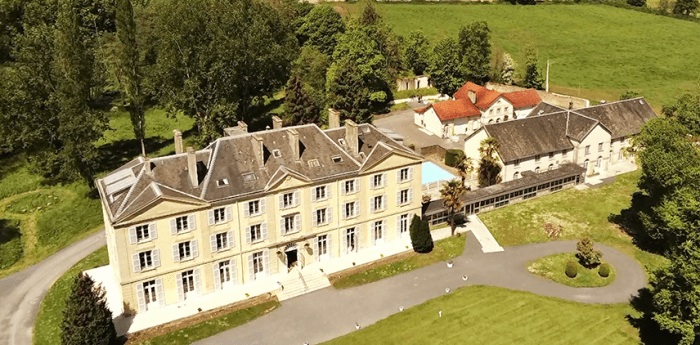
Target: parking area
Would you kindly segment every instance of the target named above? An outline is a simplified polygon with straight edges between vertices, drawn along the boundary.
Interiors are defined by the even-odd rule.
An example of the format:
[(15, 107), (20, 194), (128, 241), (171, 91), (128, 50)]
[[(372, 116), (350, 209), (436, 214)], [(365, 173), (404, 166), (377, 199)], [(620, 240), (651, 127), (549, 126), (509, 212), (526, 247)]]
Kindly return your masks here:
[(373, 123), (376, 127), (393, 131), (404, 138), (404, 145), (413, 144), (417, 148), (434, 145), (439, 145), (446, 149), (459, 149), (463, 150), (465, 136), (460, 136), (456, 143), (447, 139), (442, 139), (419, 127), (414, 124), (414, 113), (413, 109), (426, 106), (427, 105), (414, 102), (410, 102), (412, 109), (392, 112), (388, 114), (376, 117)]

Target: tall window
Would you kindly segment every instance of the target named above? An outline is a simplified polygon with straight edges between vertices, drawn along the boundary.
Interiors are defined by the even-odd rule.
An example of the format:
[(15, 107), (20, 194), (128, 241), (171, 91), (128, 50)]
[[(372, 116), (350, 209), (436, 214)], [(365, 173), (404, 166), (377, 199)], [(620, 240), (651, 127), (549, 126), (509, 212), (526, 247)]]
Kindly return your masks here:
[(295, 231), (295, 215), (292, 215), (284, 217), (284, 234), (287, 234)]
[(141, 225), (136, 227), (136, 231), (137, 239), (138, 242), (146, 241), (150, 240), (151, 236), (149, 229), (149, 225)]
[(383, 209), (383, 196), (375, 196), (373, 200), (374, 212), (379, 211)]
[(590, 145), (587, 145), (585, 148), (585, 155), (589, 155), (590, 153)]
[(250, 215), (256, 215), (260, 213), (260, 202), (259, 200), (256, 200), (248, 202), (248, 210)]
[(382, 187), (383, 183), (382, 182), (383, 178), (383, 174), (374, 174), (372, 178), (372, 185), (373, 189)]
[(318, 255), (320, 256), (327, 255), (328, 253), (328, 243), (327, 239), (328, 235), (321, 235), (317, 237), (318, 243)]
[(410, 176), (409, 172), (409, 168), (402, 168), (400, 171), (400, 182), (403, 182), (408, 180)]
[(349, 202), (344, 204), (344, 214), (345, 218), (350, 218), (356, 216), (357, 214), (356, 207), (357, 209), (356, 203), (358, 202)]
[(249, 227), (249, 229), (251, 236), (251, 242), (262, 240), (262, 237), (261, 224), (257, 224)]
[(400, 198), (399, 202), (401, 205), (405, 204), (409, 202), (409, 190), (407, 189), (405, 189), (400, 191)]
[(541, 157), (541, 155), (536, 155), (535, 158), (535, 162), (539, 162)]
[(562, 150), (562, 158), (566, 158), (568, 153), (566, 150)]
[(293, 206), (294, 204), (294, 193), (287, 193), (283, 195), (283, 208), (287, 208)]
[(378, 241), (383, 239), (383, 221), (378, 221), (374, 222), (373, 230), (373, 234), (375, 241)]
[(230, 263), (229, 259), (225, 261), (219, 262), (218, 266), (219, 272), (219, 277), (221, 284), (232, 281), (231, 280)]
[(214, 219), (215, 223), (221, 223), (226, 221), (226, 211), (225, 207), (221, 207), (221, 208), (214, 209)]
[(550, 160), (554, 159), (554, 152), (550, 152), (549, 154), (549, 158)]
[(409, 222), (408, 218), (409, 216), (408, 214), (404, 214), (400, 216), (400, 233), (403, 234), (407, 232), (409, 228)]
[(140, 252), (139, 254), (139, 258), (141, 270), (150, 269), (148, 268), (153, 268), (152, 252), (153, 251), (149, 250), (148, 251)]
[(192, 258), (192, 254), (190, 241), (186, 241), (188, 242), (182, 242), (178, 244), (179, 255), (180, 261)]
[(516, 168), (520, 167), (520, 160), (518, 159), (516, 159), (514, 163), (514, 165)]
[(324, 207), (324, 209), (320, 209), (316, 210), (316, 221), (317, 225), (325, 224), (327, 221), (327, 211)]
[(183, 291), (186, 295), (188, 292), (192, 292), (195, 291), (194, 278), (194, 274), (193, 270), (187, 270), (189, 271), (184, 271), (182, 274), (182, 281)]
[(261, 273), (264, 271), (263, 257), (263, 253), (262, 252), (258, 252), (253, 254), (253, 264), (254, 274)]
[(315, 188), (315, 194), (316, 200), (322, 200), (326, 198), (326, 186), (319, 186)]
[(603, 147), (604, 145), (602, 142), (598, 144), (598, 152), (602, 152), (603, 151)]
[(222, 233), (216, 234), (216, 247), (217, 251), (227, 249), (228, 247), (228, 234), (226, 232)]
[(143, 283), (144, 296), (146, 305), (151, 304), (149, 303), (157, 302), (156, 284), (155, 280), (150, 280), (152, 281), (147, 281)]
[(180, 232), (184, 232), (189, 230), (188, 216), (182, 216), (176, 218), (176, 228), (178, 233)]
[(346, 180), (344, 184), (345, 194), (355, 193), (355, 181), (353, 180)]
[(347, 252), (351, 252), (355, 251), (357, 247), (356, 238), (356, 232), (354, 227), (352, 228), (348, 228), (346, 231), (346, 246)]

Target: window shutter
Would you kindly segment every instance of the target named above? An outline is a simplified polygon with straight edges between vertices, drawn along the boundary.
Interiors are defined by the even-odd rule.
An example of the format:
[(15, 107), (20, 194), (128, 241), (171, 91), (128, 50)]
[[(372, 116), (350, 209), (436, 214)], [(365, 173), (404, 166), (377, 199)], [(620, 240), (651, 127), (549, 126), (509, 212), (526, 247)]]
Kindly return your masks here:
[(177, 228), (176, 219), (171, 219), (170, 222), (170, 231), (173, 235), (177, 233)]
[(401, 190), (397, 191), (396, 196), (396, 205), (399, 206), (401, 205), (401, 191), (399, 191)]
[(385, 244), (386, 243), (388, 242), (387, 235), (387, 222), (388, 221), (384, 220), (382, 222), (382, 238)]
[(408, 174), (409, 175), (408, 180), (413, 180), (414, 171), (414, 167), (409, 167)]
[(317, 210), (314, 210), (312, 213), (312, 226), (317, 226), (318, 224)]
[(284, 209), (284, 194), (280, 194), (278, 197), (278, 205), (280, 210), (283, 209)]
[(263, 240), (267, 240), (268, 238), (268, 233), (267, 222), (261, 224), (261, 228), (262, 238)]
[(386, 194), (384, 196), (383, 194), (382, 201), (382, 210), (386, 210), (387, 208), (388, 198)]
[(166, 305), (165, 301), (164, 290), (161, 278), (157, 278), (159, 279), (156, 279), (156, 288), (157, 298), (159, 302), (159, 306), (162, 307)]
[(327, 247), (329, 258), (333, 258), (334, 257), (333, 253), (334, 251), (332, 238), (332, 234), (330, 232), (327, 236)]
[(360, 201), (358, 200), (354, 202), (353, 213), (353, 215), (354, 217), (359, 216), (360, 210)]
[(232, 231), (228, 231), (227, 234), (227, 248), (233, 248), (235, 245), (234, 232)]
[(196, 288), (197, 295), (201, 295), (203, 293), (202, 288), (201, 274), (201, 270), (199, 269), (195, 269), (194, 272), (195, 290)]
[(396, 218), (396, 237), (397, 239), (401, 238), (401, 215), (397, 215)]
[(316, 202), (317, 201), (316, 198), (316, 187), (312, 187), (311, 189), (310, 187), (311, 198), (312, 202)]
[(196, 219), (195, 215), (189, 215), (188, 218), (188, 231), (196, 230), (197, 226), (196, 223)]
[(408, 201), (410, 205), (413, 201), (413, 188), (411, 188), (413, 187), (409, 188), (408, 195)]
[(141, 284), (137, 284), (136, 287), (138, 306), (139, 312), (145, 312), (146, 310), (145, 298), (144, 293), (143, 285)]
[(152, 223), (150, 224), (149, 225), (149, 236), (151, 240), (157, 239), (158, 237), (157, 231), (157, 227), (156, 223)]
[(266, 198), (264, 197), (260, 199), (260, 213), (262, 214), (266, 213)]
[(135, 244), (137, 243), (137, 239), (136, 228), (134, 227), (130, 228), (129, 227), (129, 232), (130, 244)]
[(293, 204), (294, 206), (298, 206), (300, 203), (300, 193), (299, 191), (295, 191), (293, 194)]
[(214, 210), (209, 210), (208, 213), (208, 225), (210, 226), (215, 224)]
[(295, 226), (294, 228), (296, 232), (297, 231), (301, 230), (301, 219), (300, 214), (298, 214), (294, 216), (294, 220)]
[(314, 249), (313, 247), (314, 262), (318, 262), (319, 261), (318, 244), (319, 239), (320, 238), (316, 237), (314, 239)]
[(328, 199), (332, 199), (333, 196), (332, 191), (332, 184), (328, 184), (326, 187), (326, 198)]
[(221, 290), (221, 282), (219, 272), (219, 267), (218, 269), (219, 263), (214, 263), (212, 266), (213, 277), (214, 279), (215, 291)]
[(369, 202), (370, 206), (370, 212), (373, 213), (375, 212), (374, 198), (370, 198)]
[(178, 244), (174, 244), (172, 247), (173, 251), (173, 262), (177, 263), (178, 262), (180, 261), (179, 251)]
[(133, 268), (134, 272), (140, 272), (141, 270), (139, 255), (139, 253), (134, 253), (136, 254), (132, 254), (132, 256)]
[(195, 239), (190, 241), (191, 251), (193, 259), (194, 258), (198, 257), (198, 241)]
[(244, 216), (245, 217), (250, 217), (250, 202), (246, 202), (243, 206)]
[(250, 227), (246, 227), (245, 229), (246, 235), (246, 243), (249, 244), (251, 243), (251, 232)]
[(270, 275), (270, 267), (269, 254), (269, 250), (264, 250), (263, 253), (263, 263), (264, 267), (265, 275), (269, 277)]
[(253, 264), (253, 254), (250, 254), (248, 257), (248, 267), (249, 279), (251, 282), (255, 280), (255, 276)]
[(387, 175), (388, 174), (384, 173), (382, 175), (382, 186), (385, 187), (387, 186)]
[(283, 236), (285, 233), (285, 217), (281, 217), (280, 219), (279, 226), (280, 236)]
[(376, 232), (375, 230), (376, 222), (374, 222), (369, 224), (370, 229), (369, 230), (371, 241), (373, 247), (376, 246)]
[(340, 214), (341, 212), (340, 217), (343, 221), (344, 220), (350, 216), (352, 216), (352, 214), (349, 215), (347, 214), (348, 206), (349, 203), (345, 203), (341, 209)]
[(368, 180), (369, 184), (369, 188), (370, 190), (374, 190), (375, 189), (374, 182), (374, 176), (370, 176)]
[(152, 252), (152, 257), (154, 268), (160, 267), (161, 263), (160, 260), (159, 249), (153, 249)]
[(346, 181), (344, 181), (340, 183), (340, 195), (346, 195), (346, 189), (345, 187)]
[(226, 217), (226, 221), (228, 222), (232, 221), (233, 216), (232, 207), (233, 206), (227, 206), (225, 209)]
[(359, 190), (360, 179), (358, 178), (357, 177), (354, 181), (353, 188), (354, 186), (353, 192), (358, 192)]
[(327, 215), (327, 222), (328, 224), (332, 223), (333, 219), (333, 207), (328, 207), (326, 211)]
[(217, 252), (217, 245), (216, 234), (212, 234), (211, 236), (210, 234), (210, 242), (211, 252), (213, 253)]
[(184, 301), (185, 298), (183, 285), (182, 280), (182, 274), (180, 273), (179, 272), (176, 276), (176, 283), (178, 295), (179, 302)]
[(400, 169), (396, 171), (396, 183), (398, 183), (402, 182), (401, 179), (401, 169)]
[(348, 248), (347, 239), (347, 229), (346, 229), (342, 231), (341, 238), (341, 253), (342, 255), (346, 255), (347, 253), (347, 246)]
[(234, 285), (238, 285), (239, 280), (238, 279), (238, 272), (237, 274), (238, 269), (237, 262), (235, 259), (231, 259), (229, 265), (231, 272), (231, 279)]

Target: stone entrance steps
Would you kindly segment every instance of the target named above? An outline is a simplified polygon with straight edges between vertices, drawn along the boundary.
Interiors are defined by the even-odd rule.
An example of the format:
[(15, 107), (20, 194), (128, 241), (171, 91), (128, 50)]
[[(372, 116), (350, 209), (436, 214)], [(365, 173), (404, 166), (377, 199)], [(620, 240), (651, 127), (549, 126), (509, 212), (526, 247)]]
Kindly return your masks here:
[(288, 273), (280, 283), (282, 284), (283, 288), (277, 295), (280, 302), (303, 294), (330, 286), (330, 283), (326, 276), (316, 267), (309, 267), (302, 270), (296, 267)]

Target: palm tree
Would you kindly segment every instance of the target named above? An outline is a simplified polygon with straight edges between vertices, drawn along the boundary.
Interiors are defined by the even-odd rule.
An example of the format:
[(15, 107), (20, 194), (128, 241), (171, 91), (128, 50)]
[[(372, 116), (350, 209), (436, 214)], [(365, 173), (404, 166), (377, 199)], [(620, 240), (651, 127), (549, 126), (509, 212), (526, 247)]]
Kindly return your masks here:
[(500, 171), (501, 173), (501, 167), (497, 160), (496, 156), (499, 146), (495, 138), (490, 137), (481, 141), (479, 151), (481, 155), (481, 159), (479, 167), (479, 183), (480, 187), (485, 187), (496, 184), (501, 182)]
[(462, 184), (464, 187), (467, 177), (473, 172), (474, 168), (473, 163), (471, 159), (465, 155), (462, 155), (457, 163), (455, 167), (458, 171), (461, 178)]
[(456, 228), (455, 219), (455, 215), (461, 210), (463, 206), (462, 202), (460, 198), (465, 191), (464, 185), (457, 180), (451, 180), (443, 185), (443, 187), (440, 192), (443, 199), (443, 203), (448, 212), (448, 218), (451, 228), (451, 235), (454, 236)]

